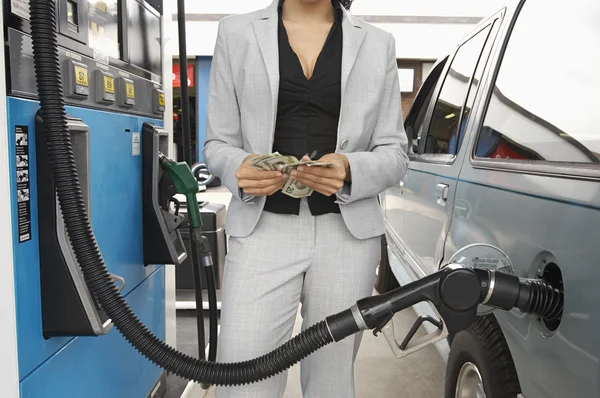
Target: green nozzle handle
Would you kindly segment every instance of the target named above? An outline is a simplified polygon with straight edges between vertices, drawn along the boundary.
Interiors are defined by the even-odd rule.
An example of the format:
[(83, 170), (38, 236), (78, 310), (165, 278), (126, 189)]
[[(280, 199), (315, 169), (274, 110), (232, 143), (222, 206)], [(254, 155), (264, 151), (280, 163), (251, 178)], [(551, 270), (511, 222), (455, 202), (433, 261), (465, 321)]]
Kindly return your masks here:
[(186, 196), (188, 215), (189, 222), (191, 227), (202, 227), (202, 221), (198, 201), (195, 193), (187, 193)]
[(196, 194), (199, 192), (198, 183), (191, 170), (185, 162), (176, 162), (168, 158), (164, 154), (159, 153), (160, 164), (165, 173), (169, 175), (178, 193), (186, 196), (188, 215), (188, 219), (191, 227), (202, 227), (202, 222)]

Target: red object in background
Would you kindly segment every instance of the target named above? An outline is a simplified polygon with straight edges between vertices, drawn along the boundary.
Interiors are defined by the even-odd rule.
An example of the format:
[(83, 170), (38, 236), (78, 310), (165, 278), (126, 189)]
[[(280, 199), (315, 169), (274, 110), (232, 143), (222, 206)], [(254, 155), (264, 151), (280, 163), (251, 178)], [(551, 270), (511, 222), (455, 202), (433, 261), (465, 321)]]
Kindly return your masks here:
[(522, 155), (503, 144), (499, 144), (493, 154), (488, 157), (499, 159), (517, 159), (526, 160), (530, 158)]
[[(181, 87), (180, 67), (178, 63), (174, 63), (173, 65), (172, 72), (173, 72), (172, 77), (172, 86), (175, 87)], [(194, 87), (194, 69), (193, 65), (189, 64), (187, 65), (188, 73), (187, 71), (188, 76), (187, 77), (189, 82), (188, 87)]]

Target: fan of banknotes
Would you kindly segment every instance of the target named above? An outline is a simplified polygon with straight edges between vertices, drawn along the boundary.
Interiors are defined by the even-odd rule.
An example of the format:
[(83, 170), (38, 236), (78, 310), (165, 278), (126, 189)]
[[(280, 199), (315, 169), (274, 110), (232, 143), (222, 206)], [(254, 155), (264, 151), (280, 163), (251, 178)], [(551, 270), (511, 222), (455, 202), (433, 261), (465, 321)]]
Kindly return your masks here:
[[(325, 163), (314, 161), (299, 161), (295, 156), (284, 156), (276, 152), (252, 159), (252, 163), (248, 164), (252, 167), (267, 171), (273, 171), (278, 170), (288, 175), (289, 176), (292, 170), (302, 165), (305, 165), (309, 167), (324, 167), (328, 168), (336, 166), (332, 163)], [(309, 197), (313, 192), (314, 190), (302, 184), (293, 178), (289, 177), (282, 189), (283, 193), (291, 197), (296, 198)]]

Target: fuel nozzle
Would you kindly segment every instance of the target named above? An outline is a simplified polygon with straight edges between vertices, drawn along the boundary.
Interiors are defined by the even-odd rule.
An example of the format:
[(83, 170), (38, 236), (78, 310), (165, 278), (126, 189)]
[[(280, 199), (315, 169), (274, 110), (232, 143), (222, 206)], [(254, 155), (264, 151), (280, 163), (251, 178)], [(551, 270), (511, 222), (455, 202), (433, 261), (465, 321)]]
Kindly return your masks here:
[(168, 174), (176, 189), (177, 193), (185, 195), (187, 204), (189, 224), (193, 227), (202, 227), (202, 222), (200, 212), (196, 195), (199, 191), (197, 180), (194, 177), (188, 165), (184, 162), (175, 162), (159, 151), (158, 155), (162, 170), (167, 174)]
[[(335, 342), (361, 330), (372, 329), (375, 334), (382, 330), (397, 357), (402, 357), (441, 340), (450, 334), (456, 333), (469, 327), (476, 318), (479, 304), (506, 310), (517, 308), (523, 312), (538, 316), (548, 321), (553, 321), (561, 318), (563, 307), (563, 293), (542, 280), (525, 279), (509, 274), (491, 270), (477, 269), (452, 264), (440, 271), (384, 294), (361, 299), (352, 308), (327, 318), (327, 324)], [(420, 318), (400, 345), (395, 339), (392, 318), (395, 313), (424, 301), (431, 302), (441, 317), (441, 322), (427, 316)], [(418, 328), (425, 320), (439, 329), (409, 346), (410, 341)]]

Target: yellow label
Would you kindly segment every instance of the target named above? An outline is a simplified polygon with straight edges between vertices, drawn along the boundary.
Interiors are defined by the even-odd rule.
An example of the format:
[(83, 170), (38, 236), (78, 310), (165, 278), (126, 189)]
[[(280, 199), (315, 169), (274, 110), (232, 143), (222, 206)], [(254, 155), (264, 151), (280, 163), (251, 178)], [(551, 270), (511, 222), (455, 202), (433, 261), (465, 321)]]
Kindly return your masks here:
[(79, 66), (75, 66), (75, 70), (76, 84), (78, 85), (87, 87), (88, 85), (88, 79), (87, 68), (86, 68)]
[(114, 78), (110, 76), (104, 76), (104, 91), (107, 93), (113, 94), (115, 93), (114, 82)]
[(164, 107), (165, 105), (165, 98), (164, 93), (159, 93), (158, 96), (158, 100), (159, 106)]
[(132, 83), (126, 83), (126, 94), (128, 98), (135, 99), (135, 91), (134, 84)]
[(106, 2), (102, 1), (99, 1), (95, 3), (95, 7), (100, 11), (104, 13), (107, 13), (107, 6)]

